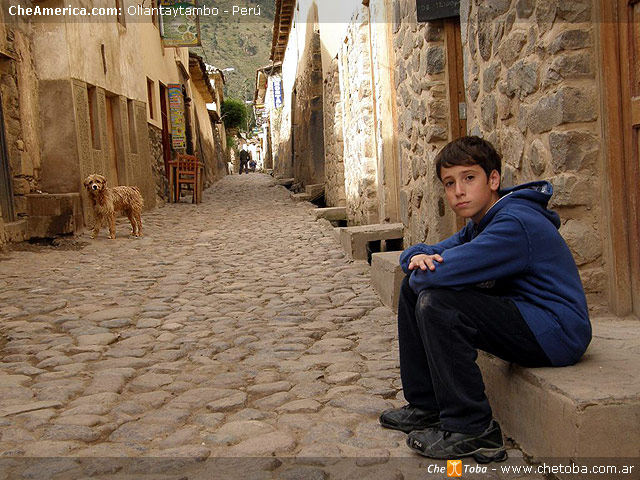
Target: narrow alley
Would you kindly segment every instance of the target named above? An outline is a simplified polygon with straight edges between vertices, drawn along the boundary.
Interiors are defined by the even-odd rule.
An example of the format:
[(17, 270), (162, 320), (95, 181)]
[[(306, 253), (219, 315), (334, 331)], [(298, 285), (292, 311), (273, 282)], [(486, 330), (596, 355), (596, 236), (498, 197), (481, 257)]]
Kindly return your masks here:
[[(412, 455), (405, 445), (404, 434), (379, 427), (377, 417), (382, 409), (402, 405), (398, 365), (395, 314), (381, 303), (370, 286), (367, 262), (349, 262), (331, 236), (329, 223), (315, 222), (312, 203), (291, 201), (288, 191), (266, 174), (228, 176), (205, 192), (203, 204), (169, 204), (144, 214), (144, 238), (128, 239), (128, 224), (120, 218), (116, 241), (107, 240), (105, 230), (93, 241), (85, 234), (59, 248), (39, 246), (6, 252), (0, 262), (0, 312), (3, 356), (0, 366), (0, 448), (4, 472), (17, 468), (14, 478), (41, 478), (43, 464), (20, 463), (17, 457), (48, 457), (47, 478), (109, 477), (113, 474), (174, 478), (189, 466), (209, 478), (216, 458), (215, 472), (229, 469), (223, 478), (329, 478), (330, 468), (345, 468), (337, 478), (417, 478), (427, 478), (426, 465), (440, 463)], [(511, 450), (509, 464), (523, 462), (519, 451)], [(102, 457), (129, 464), (116, 468)], [(156, 457), (172, 457), (165, 463)]]

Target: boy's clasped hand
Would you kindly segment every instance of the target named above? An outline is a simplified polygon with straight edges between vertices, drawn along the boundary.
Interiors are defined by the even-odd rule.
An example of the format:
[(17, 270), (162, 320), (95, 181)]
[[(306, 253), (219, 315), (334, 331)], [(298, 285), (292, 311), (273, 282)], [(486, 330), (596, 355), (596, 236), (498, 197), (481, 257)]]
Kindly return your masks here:
[(428, 270), (435, 271), (435, 262), (441, 263), (445, 260), (438, 254), (429, 255), (425, 254), (420, 254), (412, 257), (408, 266), (408, 270), (413, 270), (419, 268), (424, 271)]

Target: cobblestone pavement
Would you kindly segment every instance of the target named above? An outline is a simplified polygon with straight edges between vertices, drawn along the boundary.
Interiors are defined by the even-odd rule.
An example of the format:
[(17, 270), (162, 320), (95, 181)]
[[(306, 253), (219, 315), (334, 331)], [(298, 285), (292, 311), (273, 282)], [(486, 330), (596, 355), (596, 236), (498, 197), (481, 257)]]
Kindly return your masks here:
[[(368, 264), (348, 261), (331, 236), (329, 223), (315, 222), (311, 203), (297, 203), (266, 174), (227, 177), (205, 192), (203, 204), (170, 204), (143, 215), (145, 237), (130, 239), (124, 218), (118, 222), (118, 239), (108, 241), (105, 230), (93, 241), (85, 234), (77, 239), (85, 248), (35, 248), (5, 252), (0, 261), (0, 454), (0, 478), (184, 478), (183, 471), (193, 472), (188, 478), (210, 478), (213, 471), (226, 478), (444, 478), (443, 474), (428, 475), (445, 464), (414, 456), (405, 445), (405, 434), (381, 428), (376, 421), (380, 410), (401, 404), (394, 314), (382, 305), (370, 286)], [(492, 463), (483, 478), (503, 478)], [(515, 449), (508, 464), (522, 464), (522, 455)], [(51, 457), (37, 462), (26, 462), (19, 457)]]

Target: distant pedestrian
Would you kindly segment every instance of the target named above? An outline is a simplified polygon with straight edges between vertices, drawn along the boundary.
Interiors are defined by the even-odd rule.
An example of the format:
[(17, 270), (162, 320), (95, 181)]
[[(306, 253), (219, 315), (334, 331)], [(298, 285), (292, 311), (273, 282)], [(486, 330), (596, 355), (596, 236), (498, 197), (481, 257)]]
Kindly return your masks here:
[(251, 159), (251, 156), (249, 152), (245, 150), (244, 146), (239, 154), (240, 164), (239, 170), (239, 174), (243, 174), (243, 169), (247, 175), (249, 172), (248, 167), (248, 163)]
[(585, 295), (574, 259), (558, 228), (561, 224), (558, 214), (546, 208), (552, 194), (552, 185), (545, 181), (536, 181), (500, 191), (501, 159), (491, 144), (477, 137), (462, 137), (446, 145), (435, 158), (436, 173), (452, 211), (471, 220), (463, 229), (449, 238), (434, 245), (418, 244), (406, 249), (400, 257), (400, 264), (406, 276), (402, 284), (398, 309), (398, 325), (400, 368), (404, 398), (410, 403), (404, 407), (383, 412), (379, 420), (383, 426), (408, 433), (407, 445), (419, 454), (432, 458), (449, 459), (472, 456), (479, 462), (506, 460), (501, 428), (492, 416), (481, 373), (476, 361), (478, 349), (525, 367), (560, 367), (574, 364), (581, 358), (591, 339), (591, 328)]
[(249, 162), (249, 167), (252, 172), (255, 172), (257, 164), (255, 160), (251, 159)]

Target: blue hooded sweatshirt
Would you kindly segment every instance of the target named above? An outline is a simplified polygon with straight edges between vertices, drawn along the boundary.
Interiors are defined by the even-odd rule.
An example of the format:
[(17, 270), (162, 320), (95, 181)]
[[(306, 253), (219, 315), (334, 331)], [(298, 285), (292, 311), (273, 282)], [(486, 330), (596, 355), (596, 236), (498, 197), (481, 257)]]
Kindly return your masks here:
[[(419, 244), (406, 249), (400, 257), (400, 264), (404, 272), (410, 276), (409, 284), (416, 293), (429, 288), (448, 288), (459, 289), (476, 286), (488, 288), (487, 293), (511, 298), (554, 367), (574, 364), (581, 358), (591, 340), (591, 329), (585, 295), (575, 262), (567, 245), (558, 231), (560, 221), (557, 213), (546, 208), (552, 194), (552, 185), (544, 180), (525, 184), (498, 192), (501, 198), (489, 210), (477, 225), (471, 222), (451, 237), (434, 245)], [(418, 254), (437, 254), (441, 255), (444, 261), (436, 264), (436, 271), (408, 270), (409, 259)]]

